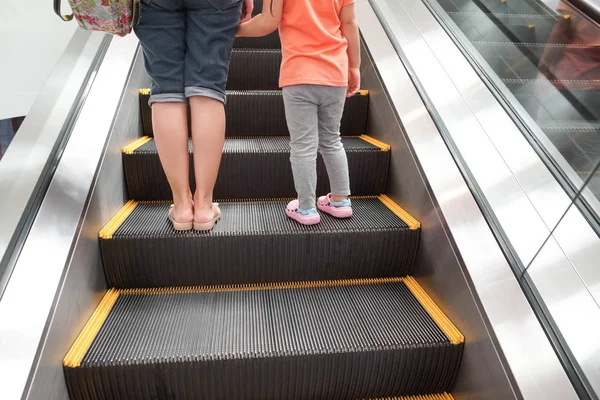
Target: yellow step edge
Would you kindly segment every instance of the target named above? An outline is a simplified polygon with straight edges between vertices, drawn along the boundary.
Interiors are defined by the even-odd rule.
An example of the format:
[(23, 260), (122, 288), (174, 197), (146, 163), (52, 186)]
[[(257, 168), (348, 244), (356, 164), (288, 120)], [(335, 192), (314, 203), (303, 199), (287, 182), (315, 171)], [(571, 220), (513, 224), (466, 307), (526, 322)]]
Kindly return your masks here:
[(372, 137), (367, 135), (360, 135), (359, 138), (369, 143), (378, 147), (383, 151), (390, 151), (391, 147), (391, 146)]
[(101, 229), (98, 236), (102, 239), (112, 239), (113, 235), (116, 231), (127, 218), (133, 211), (136, 207), (138, 203), (133, 200), (131, 200), (126, 203), (116, 215)]
[(65, 357), (63, 361), (63, 365), (68, 368), (76, 368), (80, 366), (83, 358), (89, 349), (117, 300), (119, 293), (117, 290), (111, 289), (105, 295), (78, 337)]
[(143, 95), (150, 95), (151, 90), (148, 88), (141, 88), (139, 91), (140, 94)]
[(408, 225), (411, 230), (416, 230), (420, 228), (420, 222), (418, 221), (386, 195), (382, 195), (378, 197), (380, 201), (390, 209), (393, 213), (404, 221)]
[(122, 149), (123, 154), (133, 154), (135, 150), (136, 150), (143, 145), (148, 142), (152, 140), (152, 138), (147, 136), (143, 136), (126, 146)]
[[(254, 284), (243, 284), (154, 288), (124, 289), (110, 289), (106, 294), (74, 343), (63, 361), (64, 366), (70, 368), (76, 368), (80, 366), (83, 359), (115, 304), (120, 295), (156, 295), (227, 292), (234, 291), (249, 291), (330, 287), (341, 286), (353, 286), (403, 282), (453, 344), (460, 344), (464, 342), (464, 337), (443, 313), (413, 278), (409, 277), (403, 278), (395, 277), (393, 278), (379, 278), (359, 279), (315, 281)], [(416, 397), (395, 397), (389, 399), (440, 400), (452, 400), (451, 396), (444, 393), (435, 395)]]
[(448, 338), (451, 344), (456, 345), (464, 343), (465, 339), (464, 336), (433, 301), (416, 281), (413, 277), (407, 277), (403, 280), (405, 284), (440, 328)]
[(423, 395), (409, 396), (393, 397), (374, 399), (368, 399), (371, 400), (455, 400), (450, 394), (444, 393), (440, 394)]
[(403, 282), (404, 278), (371, 278), (367, 279), (356, 279), (338, 280), (316, 281), (287, 282), (277, 283), (249, 284), (214, 285), (210, 286), (191, 286), (181, 287), (151, 288), (121, 289), (119, 294), (126, 295), (153, 295), (176, 294), (205, 293), (212, 293), (238, 291), (259, 291), (268, 290), (291, 289), (316, 288), (342, 286), (353, 286)]
[(360, 96), (365, 96), (369, 94), (369, 90), (363, 89), (364, 90), (359, 90), (358, 93)]

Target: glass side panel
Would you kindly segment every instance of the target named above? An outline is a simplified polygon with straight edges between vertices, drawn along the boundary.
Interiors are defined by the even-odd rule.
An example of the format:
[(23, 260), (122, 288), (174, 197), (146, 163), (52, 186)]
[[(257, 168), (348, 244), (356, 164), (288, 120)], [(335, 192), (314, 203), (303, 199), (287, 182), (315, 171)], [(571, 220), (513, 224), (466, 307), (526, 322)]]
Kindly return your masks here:
[[(466, 37), (468, 42), (465, 47), (477, 53), (473, 58), (485, 61), (479, 66), (488, 76), (527, 127), (527, 131), (576, 189), (581, 189), (588, 178), (597, 180), (591, 175), (600, 159), (600, 26), (564, 1), (557, 0), (423, 0), (435, 10), (443, 10), (443, 17), (452, 32), (460, 32), (459, 38)], [(600, 191), (596, 184), (589, 187), (600, 200)]]

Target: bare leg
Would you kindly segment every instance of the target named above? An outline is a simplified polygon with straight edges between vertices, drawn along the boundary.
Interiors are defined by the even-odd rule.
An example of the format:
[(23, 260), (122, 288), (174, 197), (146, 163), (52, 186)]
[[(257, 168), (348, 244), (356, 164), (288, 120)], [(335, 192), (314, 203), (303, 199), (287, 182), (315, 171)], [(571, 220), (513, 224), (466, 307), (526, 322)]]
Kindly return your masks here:
[(194, 195), (194, 222), (208, 222), (214, 217), (213, 205), (213, 190), (217, 177), (223, 149), (226, 125), (224, 106), (220, 101), (211, 98), (200, 96), (189, 97), (192, 116), (192, 134), (194, 153), (194, 167), (196, 182), (196, 191)]
[(192, 196), (189, 184), (189, 162), (187, 116), (187, 107), (185, 103), (175, 102), (164, 103), (154, 102), (152, 108), (153, 129), (156, 144), (160, 159), (172, 191), (174, 205), (173, 218), (179, 222), (188, 222), (193, 220), (193, 209)]

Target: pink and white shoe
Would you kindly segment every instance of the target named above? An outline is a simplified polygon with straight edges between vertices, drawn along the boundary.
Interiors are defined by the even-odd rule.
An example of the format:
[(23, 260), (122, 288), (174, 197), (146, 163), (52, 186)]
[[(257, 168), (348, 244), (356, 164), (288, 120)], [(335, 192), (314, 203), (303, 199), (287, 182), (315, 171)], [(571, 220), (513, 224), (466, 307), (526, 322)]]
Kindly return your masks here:
[(327, 195), (319, 197), (317, 201), (317, 205), (318, 209), (337, 218), (348, 218), (352, 216), (353, 212), (350, 199), (345, 199), (340, 202), (331, 202), (331, 193)]
[(316, 209), (306, 210), (299, 210), (299, 200), (293, 200), (287, 205), (286, 209), (286, 213), (288, 217), (304, 225), (314, 225), (320, 223), (320, 216)]

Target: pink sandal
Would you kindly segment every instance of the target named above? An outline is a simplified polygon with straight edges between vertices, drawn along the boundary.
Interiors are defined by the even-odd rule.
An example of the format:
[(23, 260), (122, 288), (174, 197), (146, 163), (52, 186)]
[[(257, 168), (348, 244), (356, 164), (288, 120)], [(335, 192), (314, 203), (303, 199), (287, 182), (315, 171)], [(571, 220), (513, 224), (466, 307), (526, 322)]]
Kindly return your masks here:
[(348, 218), (352, 216), (353, 212), (350, 199), (345, 199), (340, 202), (332, 202), (331, 199), (332, 196), (331, 193), (327, 195), (319, 197), (317, 203), (318, 209), (337, 218)]
[(192, 229), (193, 227), (193, 221), (185, 222), (180, 222), (176, 221), (172, 215), (174, 209), (174, 205), (171, 205), (168, 212), (168, 218), (170, 222), (171, 222), (174, 230), (177, 231), (187, 231)]
[(314, 225), (320, 223), (320, 216), (316, 209), (306, 210), (299, 210), (299, 200), (293, 200), (287, 205), (286, 209), (286, 213), (288, 217), (304, 225)]
[(214, 214), (212, 219), (206, 222), (198, 222), (194, 221), (193, 224), (193, 229), (197, 231), (208, 231), (212, 230), (215, 224), (220, 220), (221, 216), (221, 211), (218, 203), (213, 203), (213, 210)]

